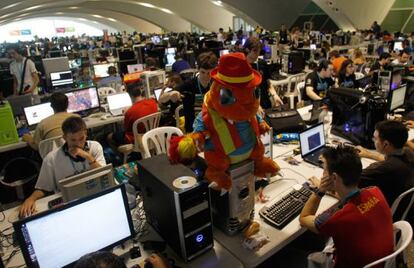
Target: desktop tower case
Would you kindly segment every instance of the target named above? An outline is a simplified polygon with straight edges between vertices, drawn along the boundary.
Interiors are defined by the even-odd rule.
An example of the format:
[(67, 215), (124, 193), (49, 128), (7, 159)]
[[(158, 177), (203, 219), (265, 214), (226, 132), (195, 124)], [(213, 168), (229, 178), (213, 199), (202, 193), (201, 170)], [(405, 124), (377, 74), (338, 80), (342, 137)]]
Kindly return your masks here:
[(254, 170), (254, 162), (250, 160), (245, 161), (231, 166), (228, 171), (232, 180), (232, 190), (223, 195), (222, 196), (220, 191), (210, 190), (211, 201), (213, 220), (214, 225), (230, 236), (238, 233), (250, 223), (254, 216), (255, 192), (255, 179), (253, 174)]
[(291, 74), (295, 74), (299, 73), (303, 71), (305, 67), (305, 61), (304, 56), (302, 51), (291, 51), (289, 52), (284, 52), (282, 55), (282, 71), (285, 73)]
[(145, 212), (147, 221), (163, 238), (172, 249), (186, 261), (190, 261), (213, 247), (213, 238), (210, 205), (208, 186), (204, 181), (197, 181), (195, 178), (197, 177), (193, 170), (181, 164), (171, 165), (166, 154), (162, 154), (142, 160), (137, 162), (141, 192), (143, 199), (143, 205)]
[(19, 141), (18, 135), (15, 123), (13, 114), (12, 109), (9, 103), (7, 102), (1, 102), (0, 100), (0, 146), (16, 143)]

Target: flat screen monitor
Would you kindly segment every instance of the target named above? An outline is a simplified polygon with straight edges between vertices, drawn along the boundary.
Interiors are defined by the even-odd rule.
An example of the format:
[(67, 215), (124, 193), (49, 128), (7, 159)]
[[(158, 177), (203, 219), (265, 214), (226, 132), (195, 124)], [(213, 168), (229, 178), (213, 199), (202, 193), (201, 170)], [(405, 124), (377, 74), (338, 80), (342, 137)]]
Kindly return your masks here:
[(317, 49), (317, 45), (315, 44), (310, 44), (310, 49), (312, 50), (316, 50)]
[(28, 126), (32, 126), (36, 125), (42, 120), (54, 114), (54, 111), (52, 107), (50, 102), (46, 102), (48, 103), (44, 103), (24, 108), (24, 112)]
[(94, 195), (68, 203), (56, 208), (42, 212), (33, 216), (17, 221), (13, 225), (27, 267), (40, 267), (44, 268), (65, 267), (74, 263), (81, 257), (86, 254), (118, 245), (134, 236), (134, 229), (131, 214), (128, 205), (126, 192), (124, 184), (111, 188)]
[(402, 107), (404, 105), (407, 88), (407, 87), (408, 86), (404, 85), (400, 87), (391, 91), (390, 93), (389, 104), (389, 112), (392, 112), (398, 108)]
[(166, 61), (166, 65), (169, 66), (173, 64), (176, 60), (175, 61), (176, 52), (176, 48), (174, 47), (170, 47), (172, 48), (166, 48), (165, 53)]
[(24, 110), (22, 110), (26, 107), (32, 106), (40, 103), (40, 99), (39, 95), (27, 94), (25, 95), (12, 95), (6, 98), (12, 108), (12, 109), (14, 116), (19, 116), (24, 114)]
[(162, 41), (161, 40), (159, 36), (153, 36), (152, 35), (151, 40), (154, 44), (158, 44)]
[(301, 153), (302, 156), (305, 156), (325, 146), (325, 142), (324, 125), (320, 123), (316, 125), (307, 129), (299, 134)]
[(71, 113), (82, 112), (86, 112), (86, 111), (100, 107), (99, 99), (97, 89), (96, 87), (92, 87), (88, 88), (80, 89), (65, 93), (65, 94), (68, 98), (69, 105), (68, 106), (67, 112)]
[(124, 92), (125, 93), (122, 93), (110, 95), (107, 96), (107, 100), (110, 111), (116, 111), (114, 110), (124, 109), (132, 106), (132, 103), (131, 98), (128, 93)]
[(133, 50), (125, 49), (127, 50), (119, 50), (118, 52), (119, 60), (122, 61), (128, 60), (132, 60), (136, 59), (136, 58), (135, 54)]
[(132, 65), (127, 65), (128, 74), (129, 73), (134, 73), (138, 72), (143, 71), (144, 67), (143, 64), (130, 64)]
[(403, 42), (401, 41), (395, 41), (393, 46), (393, 50), (396, 51), (404, 50), (403, 49)]
[(71, 71), (64, 71), (60, 72), (54, 72), (50, 73), (50, 76), (52, 87), (56, 88), (57, 87), (68, 86), (73, 84), (73, 80), (72, 73)]
[(58, 50), (53, 50), (48, 52), (50, 58), (55, 58), (62, 57), (62, 51)]
[(104, 78), (109, 76), (108, 69), (108, 68), (112, 66), (115, 67), (115, 64), (111, 63), (107, 63), (109, 64), (99, 64), (93, 65), (94, 73), (95, 77), (98, 78)]
[(403, 77), (405, 74), (405, 67), (395, 66), (392, 71), (391, 73), (391, 77), (390, 90), (393, 90), (399, 88), (403, 83)]
[[(156, 89), (154, 90), (154, 94), (157, 100), (158, 101), (162, 91), (162, 87), (161, 89)], [(168, 92), (172, 90), (172, 88), (165, 88), (164, 92)]]

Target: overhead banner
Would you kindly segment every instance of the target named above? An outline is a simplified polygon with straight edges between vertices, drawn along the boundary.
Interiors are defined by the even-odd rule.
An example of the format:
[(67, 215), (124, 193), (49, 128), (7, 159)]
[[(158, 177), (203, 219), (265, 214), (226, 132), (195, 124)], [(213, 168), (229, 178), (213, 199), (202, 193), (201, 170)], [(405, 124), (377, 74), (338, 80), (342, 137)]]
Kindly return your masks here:
[(29, 29), (25, 29), (23, 30), (15, 30), (9, 31), (10, 36), (14, 36), (27, 35), (31, 35), (31, 30)]
[(56, 33), (64, 33), (71, 32), (75, 32), (75, 28), (73, 27), (60, 27), (55, 29), (56, 31)]

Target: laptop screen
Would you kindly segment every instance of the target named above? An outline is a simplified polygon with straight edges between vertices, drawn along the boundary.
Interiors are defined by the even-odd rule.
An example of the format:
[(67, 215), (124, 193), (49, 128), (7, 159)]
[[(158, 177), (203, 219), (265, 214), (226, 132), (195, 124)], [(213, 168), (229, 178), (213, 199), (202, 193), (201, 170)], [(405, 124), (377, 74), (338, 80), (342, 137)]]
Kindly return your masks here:
[(125, 108), (132, 106), (132, 102), (130, 97), (128, 93), (124, 93), (109, 95), (107, 96), (107, 100), (109, 108), (112, 111)]
[[(157, 100), (158, 101), (162, 91), (162, 89), (155, 89), (154, 92), (155, 96)], [(164, 92), (168, 92), (172, 90), (172, 88), (165, 88)]]
[(31, 126), (38, 124), (40, 121), (54, 114), (54, 110), (51, 106), (50, 102), (46, 102), (48, 103), (39, 104), (34, 106), (24, 107), (24, 112), (27, 122), (28, 125)]
[(14, 223), (14, 227), (28, 267), (40, 267), (44, 268), (63, 267), (75, 262), (83, 255), (115, 245), (133, 236), (134, 232), (131, 216), (128, 205), (124, 186), (117, 186), (94, 196), (83, 199), (79, 199), (55, 209), (50, 210)]
[(325, 146), (325, 142), (324, 127), (322, 123), (320, 123), (300, 133), (299, 135), (301, 151), (301, 155), (304, 156), (317, 150), (320, 148)]

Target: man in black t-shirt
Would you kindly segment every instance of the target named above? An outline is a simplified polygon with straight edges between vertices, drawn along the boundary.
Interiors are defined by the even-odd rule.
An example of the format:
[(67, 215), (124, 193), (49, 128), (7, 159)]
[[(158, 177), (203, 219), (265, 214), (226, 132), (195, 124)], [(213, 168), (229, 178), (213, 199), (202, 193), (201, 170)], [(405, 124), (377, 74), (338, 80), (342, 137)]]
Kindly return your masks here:
[(332, 76), (333, 68), (332, 64), (328, 61), (324, 59), (318, 66), (317, 70), (307, 75), (305, 82), (305, 93), (303, 97), (304, 100), (321, 100), (325, 98), (328, 89), (335, 83), (331, 76)]
[(392, 57), (391, 54), (385, 52), (381, 54), (378, 60), (374, 62), (375, 63), (371, 66), (370, 73), (372, 74), (373, 71), (378, 71), (376, 70), (383, 71), (384, 71), (391, 62)]

